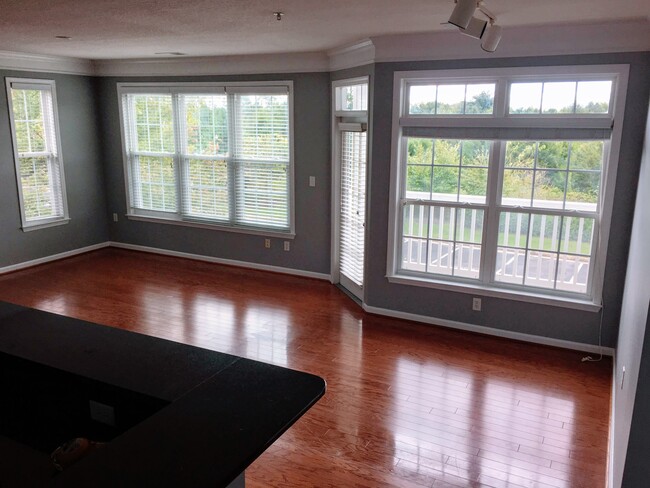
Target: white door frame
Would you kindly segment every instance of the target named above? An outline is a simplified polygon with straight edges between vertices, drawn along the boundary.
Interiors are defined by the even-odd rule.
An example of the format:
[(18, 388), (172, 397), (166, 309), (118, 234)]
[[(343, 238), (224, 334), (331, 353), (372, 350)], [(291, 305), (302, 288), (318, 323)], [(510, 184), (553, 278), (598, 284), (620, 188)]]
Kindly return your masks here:
[[(332, 189), (331, 212), (332, 217), (331, 238), (331, 281), (334, 285), (339, 283), (363, 302), (363, 289), (344, 276), (340, 272), (340, 217), (341, 187), (341, 163), (340, 159), (341, 143), (341, 132), (346, 129), (340, 126), (347, 123), (354, 124), (368, 124), (368, 110), (360, 111), (340, 110), (340, 103), (337, 97), (337, 89), (343, 86), (356, 85), (365, 83), (369, 85), (369, 76), (332, 81), (332, 119), (331, 123), (332, 145), (331, 162), (332, 166)], [(370, 148), (366, 147), (366, 197), (368, 194), (368, 175)], [(368, 215), (366, 210), (365, 214), (366, 224)], [(369, 136), (366, 143), (370, 144)], [(370, 86), (367, 94), (370, 96)], [(366, 252), (364, 248), (364, 261)], [(368, 107), (371, 101), (368, 100)]]

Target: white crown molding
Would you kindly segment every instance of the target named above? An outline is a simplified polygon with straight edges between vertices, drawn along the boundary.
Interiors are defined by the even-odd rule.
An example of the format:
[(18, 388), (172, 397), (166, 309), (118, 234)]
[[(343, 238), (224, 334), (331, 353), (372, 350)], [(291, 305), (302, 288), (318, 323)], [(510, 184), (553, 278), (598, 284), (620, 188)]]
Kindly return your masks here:
[(375, 62), (388, 62), (463, 59), (487, 59), (494, 58), (603, 53), (646, 51), (650, 50), (650, 22), (646, 18), (609, 23), (565, 24), (504, 28), (502, 39), (495, 54), (482, 51), (479, 41), (458, 33), (456, 29), (442, 32), (380, 36), (371, 38), (375, 48)]
[(0, 51), (0, 69), (24, 71), (84, 75), (95, 75), (92, 61), (85, 59), (35, 54), (4, 51)]
[(133, 59), (95, 60), (93, 63), (96, 76), (177, 76), (269, 74), (315, 72), (329, 72), (329, 59), (325, 53), (311, 52), (308, 53), (296, 53), (226, 56), (210, 57), (192, 57)]
[(612, 348), (540, 336), (495, 328), (487, 326), (482, 326), (428, 316), (404, 312), (372, 306), (363, 303), (362, 308), (368, 313), (406, 320), (471, 332), (538, 344), (573, 350), (595, 354), (602, 354), (606, 356), (613, 356), (615, 350)]
[(365, 39), (356, 43), (332, 50), (327, 53), (330, 59), (329, 66), (329, 71), (334, 71), (370, 64), (375, 61), (375, 48), (371, 39)]

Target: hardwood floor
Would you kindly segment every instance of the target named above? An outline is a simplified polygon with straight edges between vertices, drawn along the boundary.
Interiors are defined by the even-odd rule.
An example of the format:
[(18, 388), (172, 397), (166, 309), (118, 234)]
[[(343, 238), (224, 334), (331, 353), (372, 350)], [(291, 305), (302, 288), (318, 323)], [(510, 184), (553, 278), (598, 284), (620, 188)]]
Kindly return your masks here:
[(581, 353), (467, 333), (367, 314), (339, 290), (327, 282), (114, 249), (106, 249), (0, 277), (0, 300), (6, 301), (314, 373), (326, 378), (329, 387), (326, 396), (246, 471), (247, 487), (511, 487), (572, 488), (605, 486), (610, 404), (611, 358), (598, 363), (581, 363)]

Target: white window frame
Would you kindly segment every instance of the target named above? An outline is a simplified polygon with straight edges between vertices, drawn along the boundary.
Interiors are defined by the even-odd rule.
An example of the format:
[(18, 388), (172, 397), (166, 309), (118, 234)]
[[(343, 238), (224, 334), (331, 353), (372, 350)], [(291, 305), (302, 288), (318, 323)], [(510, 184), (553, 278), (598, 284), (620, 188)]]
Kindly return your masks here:
[[(193, 82), (171, 83), (164, 82), (154, 83), (139, 82), (135, 83), (126, 82), (117, 84), (125, 184), (127, 200), (127, 212), (126, 217), (132, 220), (169, 224), (190, 227), (289, 239), (295, 238), (295, 187), (294, 168), (295, 164), (294, 153), (294, 106), (293, 81), (287, 81), (237, 82)], [(198, 221), (183, 218), (180, 212), (176, 213), (138, 209), (134, 208), (129, 159), (127, 149), (123, 97), (128, 94), (146, 93), (171, 94), (194, 94), (255, 93), (255, 88), (262, 89), (267, 88), (269, 92), (286, 93), (288, 97), (289, 135), (288, 190), (289, 229), (285, 230), (220, 222)], [(181, 168), (177, 163), (177, 189), (180, 185), (179, 176)], [(176, 155), (181, 148), (177, 140)], [(225, 159), (230, 162), (234, 159), (232, 155)]]
[[(7, 77), (6, 82), (7, 99), (9, 112), (10, 126), (13, 148), (22, 230), (26, 232), (66, 224), (70, 221), (68, 208), (64, 168), (60, 135), (60, 127), (58, 113), (58, 104), (56, 94), (56, 85), (55, 80)], [(48, 157), (50, 166), (56, 165), (60, 179), (59, 185), (62, 208), (62, 215), (31, 220), (27, 220), (21, 180), (20, 165), (21, 157), (18, 150), (13, 107), (12, 88), (14, 84), (19, 88), (49, 91), (52, 103), (52, 120), (54, 124), (53, 131), (55, 137), (56, 153), (46, 152), (41, 154)], [(44, 113), (44, 124), (48, 123), (49, 119)]]
[[(602, 303), (603, 278), (610, 230), (628, 79), (629, 65), (584, 65), (551, 67), (475, 69), (461, 70), (394, 72), (391, 176), (387, 263), (387, 278), (389, 282), (544, 304), (591, 311), (598, 311)], [(591, 265), (593, 269), (591, 286), (586, 295), (579, 295), (526, 287), (497, 286), (483, 275), (483, 281), (470, 282), (462, 279), (415, 276), (399, 272), (402, 212), (401, 197), (405, 165), (404, 128), (439, 128), (448, 131), (439, 138), (499, 140), (499, 132), (520, 128), (556, 129), (560, 139), (571, 140), (570, 133), (577, 119), (580, 119), (580, 129), (611, 131), (609, 139), (605, 144), (600, 204), (598, 215), (599, 232), (594, 239)], [(507, 113), (509, 82), (532, 81), (569, 81), (611, 78), (613, 82), (608, 114), (548, 114), (528, 115)], [(496, 82), (494, 112), (490, 115), (431, 115), (409, 114), (408, 87), (413, 84), (460, 83)], [(503, 169), (489, 171), (488, 194), (500, 196), (500, 179)], [(488, 247), (483, 242), (484, 261), (496, 258), (496, 245)], [(499, 199), (493, 200), (497, 206), (489, 207), (485, 219), (496, 219)], [(489, 229), (496, 229), (496, 225), (487, 224)]]

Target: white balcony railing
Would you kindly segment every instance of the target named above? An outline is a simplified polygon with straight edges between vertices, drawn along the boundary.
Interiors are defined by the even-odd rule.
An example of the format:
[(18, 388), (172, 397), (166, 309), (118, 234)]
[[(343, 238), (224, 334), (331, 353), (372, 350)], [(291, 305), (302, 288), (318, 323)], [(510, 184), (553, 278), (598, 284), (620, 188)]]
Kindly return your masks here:
[[(502, 212), (494, 281), (509, 284), (521, 285), (579, 293), (586, 293), (589, 276), (591, 241), (593, 234), (593, 219), (554, 215), (533, 215), (539, 221), (534, 237), (528, 231), (529, 222), (526, 213)], [(402, 269), (436, 275), (443, 275), (479, 279), (482, 248), (482, 210), (469, 208), (437, 207), (433, 210), (425, 211), (426, 206), (409, 205), (405, 207), (402, 245)], [(559, 244), (560, 235), (570, 236), (573, 228), (574, 238), (562, 238)]]

